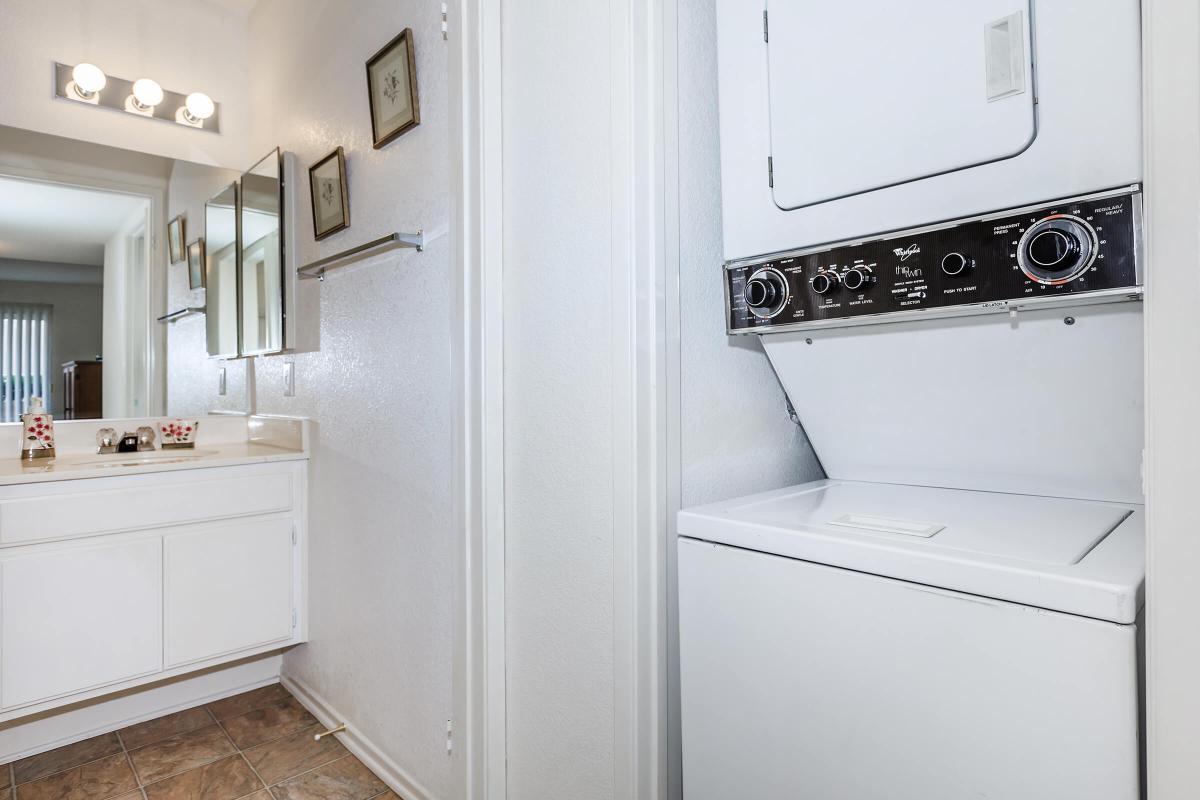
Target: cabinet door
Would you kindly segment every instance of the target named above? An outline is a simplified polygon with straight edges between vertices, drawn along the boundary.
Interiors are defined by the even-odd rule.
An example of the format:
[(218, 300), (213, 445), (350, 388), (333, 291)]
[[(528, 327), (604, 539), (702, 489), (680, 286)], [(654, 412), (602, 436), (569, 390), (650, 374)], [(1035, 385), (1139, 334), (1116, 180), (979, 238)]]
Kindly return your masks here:
[(157, 672), (161, 667), (161, 539), (153, 538), (65, 550), (43, 552), (0, 560), (0, 674), (0, 695), (5, 709)]
[(293, 583), (293, 521), (288, 516), (239, 521), (167, 535), (164, 541), (166, 666), (173, 667), (289, 639), (292, 635)]

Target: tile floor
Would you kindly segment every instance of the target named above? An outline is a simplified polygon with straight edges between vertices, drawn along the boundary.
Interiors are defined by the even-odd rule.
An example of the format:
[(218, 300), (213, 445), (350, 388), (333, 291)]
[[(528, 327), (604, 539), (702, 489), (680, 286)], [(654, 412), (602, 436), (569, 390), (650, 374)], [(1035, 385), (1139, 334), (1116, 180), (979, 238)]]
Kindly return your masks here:
[(0, 766), (0, 800), (266, 800), (400, 800), (397, 796), (331, 736), (315, 742), (312, 735), (323, 727), (278, 683), (239, 695), (149, 721)]

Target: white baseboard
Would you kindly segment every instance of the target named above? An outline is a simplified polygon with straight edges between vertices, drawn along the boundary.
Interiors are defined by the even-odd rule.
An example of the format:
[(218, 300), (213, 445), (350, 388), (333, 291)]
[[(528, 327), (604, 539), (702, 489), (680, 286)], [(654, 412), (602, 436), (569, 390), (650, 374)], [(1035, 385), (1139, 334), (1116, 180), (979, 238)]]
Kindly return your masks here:
[(282, 674), (281, 682), (318, 720), (329, 728), (345, 723), (346, 731), (335, 735), (341, 743), (394, 791), (406, 800), (436, 800), (429, 790), (386, 755), (376, 745), (366, 738), (328, 702), (300, 679)]
[(143, 687), (11, 721), (0, 726), (0, 765), (171, 713), (200, 705), (279, 681), (282, 659), (279, 653), (268, 655)]

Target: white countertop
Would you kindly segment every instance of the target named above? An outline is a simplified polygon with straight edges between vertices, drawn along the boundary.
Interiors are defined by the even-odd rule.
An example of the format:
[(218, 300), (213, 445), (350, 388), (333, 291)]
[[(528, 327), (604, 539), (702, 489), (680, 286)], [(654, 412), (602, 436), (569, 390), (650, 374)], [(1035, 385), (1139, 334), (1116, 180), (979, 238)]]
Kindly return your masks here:
[(159, 450), (137, 453), (122, 453), (109, 455), (75, 454), (32, 462), (24, 462), (14, 458), (0, 461), (0, 486), (25, 484), (52, 481), (70, 480), (210, 468), (307, 459), (307, 452), (260, 443), (243, 442), (208, 445), (197, 445), (196, 449)]
[(0, 454), (10, 451), (11, 457), (0, 456), (0, 487), (53, 481), (74, 480), (300, 460), (309, 458), (307, 419), (264, 416), (204, 417), (199, 419), (197, 442), (194, 448), (162, 449), (157, 441), (152, 451), (100, 455), (95, 452), (95, 432), (102, 427), (114, 427), (119, 432), (136, 430), (139, 425), (148, 424), (157, 429), (157, 419), (75, 421), (56, 424), (58, 454), (57, 458), (25, 461), (18, 458), (20, 425), (0, 425)]

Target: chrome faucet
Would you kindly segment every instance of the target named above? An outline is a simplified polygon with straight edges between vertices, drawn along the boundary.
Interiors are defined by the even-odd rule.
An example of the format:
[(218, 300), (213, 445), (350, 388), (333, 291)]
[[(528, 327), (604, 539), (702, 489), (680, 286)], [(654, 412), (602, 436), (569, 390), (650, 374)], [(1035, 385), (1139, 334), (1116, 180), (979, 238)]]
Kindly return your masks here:
[(155, 430), (149, 426), (141, 426), (134, 432), (126, 432), (117, 439), (114, 428), (104, 428), (97, 432), (97, 452), (101, 454), (124, 453), (150, 451), (154, 451)]

